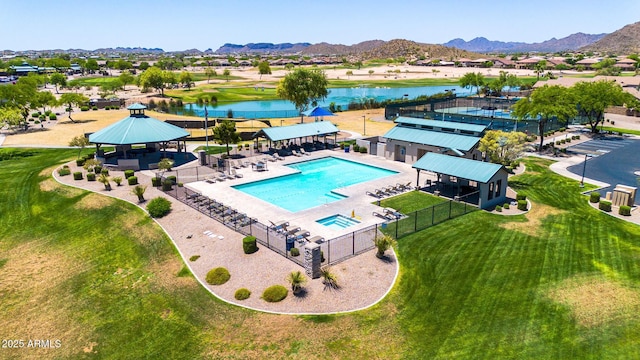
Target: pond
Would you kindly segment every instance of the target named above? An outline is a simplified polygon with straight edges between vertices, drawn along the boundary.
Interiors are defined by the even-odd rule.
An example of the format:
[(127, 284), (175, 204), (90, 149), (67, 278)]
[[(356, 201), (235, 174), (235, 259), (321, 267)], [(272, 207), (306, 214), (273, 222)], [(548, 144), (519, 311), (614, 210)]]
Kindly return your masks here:
[[(456, 85), (448, 85), (444, 86), (429, 86), (398, 88), (378, 87), (335, 88), (329, 89), (329, 94), (326, 100), (317, 105), (327, 108), (333, 103), (345, 110), (350, 103), (354, 102), (358, 103), (371, 100), (381, 101), (393, 99), (403, 99), (410, 100), (422, 96), (428, 96), (449, 91), (455, 92), (457, 96), (467, 96), (471, 94), (471, 89), (466, 89)], [(300, 115), (291, 101), (284, 100), (266, 100), (264, 101), (249, 101), (220, 104), (216, 106), (208, 105), (207, 109), (209, 117), (227, 117), (231, 112), (236, 119), (240, 117), (249, 118), (267, 118), (296, 117)], [(184, 108), (172, 110), (177, 114), (181, 114), (204, 117), (204, 105), (190, 104), (185, 104)], [(261, 91), (261, 88), (256, 88), (256, 91)]]

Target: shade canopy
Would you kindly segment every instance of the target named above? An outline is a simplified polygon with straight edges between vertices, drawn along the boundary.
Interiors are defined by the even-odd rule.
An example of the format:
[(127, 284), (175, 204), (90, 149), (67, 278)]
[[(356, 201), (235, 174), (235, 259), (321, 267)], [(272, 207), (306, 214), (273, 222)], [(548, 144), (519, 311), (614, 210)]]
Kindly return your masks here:
[(317, 106), (307, 111), (303, 112), (303, 115), (310, 117), (330, 116), (334, 116), (336, 115), (331, 112), (321, 107)]
[(427, 153), (415, 163), (413, 164), (413, 168), (457, 177), (481, 183), (488, 183), (498, 171), (503, 170), (503, 166), (499, 164), (488, 163), (469, 159), (433, 153)]
[(314, 122), (310, 123), (278, 127), (265, 128), (254, 134), (253, 138), (264, 137), (272, 141), (277, 141), (314, 136), (324, 136), (330, 134), (336, 134), (340, 131), (336, 126), (329, 122)]

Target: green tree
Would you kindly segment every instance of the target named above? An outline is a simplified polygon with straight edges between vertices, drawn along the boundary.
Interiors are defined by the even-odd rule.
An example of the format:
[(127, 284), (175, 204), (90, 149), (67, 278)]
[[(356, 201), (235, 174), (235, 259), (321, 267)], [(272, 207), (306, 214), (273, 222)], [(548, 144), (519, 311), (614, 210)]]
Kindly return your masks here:
[(349, 80), (349, 77), (353, 75), (353, 71), (349, 70), (347, 70), (346, 72), (346, 76), (348, 77)]
[(507, 94), (507, 98), (509, 96), (509, 92), (515, 87), (519, 87), (521, 85), (521, 81), (517, 76), (516, 74), (507, 74), (506, 77), (505, 81), (505, 85), (508, 87), (509, 91)]
[(375, 71), (371, 69), (369, 70), (368, 71), (369, 76), (372, 76), (370, 75), (374, 74)]
[(294, 69), (294, 64), (292, 63), (289, 63), (285, 64), (284, 68), (288, 71), (290, 71)]
[(359, 60), (355, 62), (354, 61), (354, 66), (356, 66), (359, 71), (363, 65), (363, 62)]
[(539, 150), (541, 153), (544, 139), (545, 128), (548, 121), (555, 117), (559, 120), (566, 120), (577, 115), (577, 110), (575, 101), (572, 90), (558, 85), (549, 86), (545, 85), (534, 90), (529, 97), (519, 100), (513, 107), (512, 115), (520, 120), (527, 119), (536, 119), (538, 122), (538, 127), (540, 139)]
[(162, 73), (165, 84), (168, 84), (172, 88), (178, 83), (178, 79), (176, 75), (176, 74), (171, 71), (163, 71), (163, 73)]
[(214, 127), (212, 133), (212, 138), (220, 144), (226, 144), (226, 149), (227, 155), (231, 155), (230, 154), (229, 144), (234, 144), (238, 143), (241, 139), (240, 135), (236, 131), (234, 122), (226, 120), (221, 122), (218, 126)]
[(147, 89), (151, 88), (155, 89), (160, 92), (161, 95), (164, 96), (165, 82), (165, 78), (161, 69), (157, 67), (151, 67), (146, 70), (140, 75), (140, 83), (142, 87)]
[(209, 83), (211, 78), (217, 76), (217, 74), (216, 70), (210, 67), (207, 67), (205, 70), (205, 75), (207, 78), (207, 83)]
[(272, 74), (272, 72), (268, 61), (264, 60), (266, 61), (261, 61), (258, 65), (258, 70), (261, 78), (262, 75), (267, 74)]
[(596, 75), (609, 76), (618, 76), (620, 73), (620, 68), (615, 66), (616, 60), (611, 58), (607, 58), (597, 63), (592, 65), (592, 68), (596, 70)]
[(577, 106), (579, 114), (586, 117), (588, 120), (592, 133), (596, 133), (598, 124), (604, 121), (604, 114), (607, 107), (615, 105), (622, 105), (631, 95), (625, 92), (620, 85), (613, 81), (601, 80), (596, 82), (583, 81), (576, 83), (573, 87), (577, 100)]
[(89, 98), (83, 95), (75, 93), (66, 93), (61, 95), (59, 102), (66, 105), (67, 107), (66, 109), (69, 115), (69, 121), (76, 122), (72, 119), (71, 114), (74, 106), (80, 106), (84, 104), (89, 102)]
[(139, 64), (138, 69), (142, 71), (143, 71), (147, 70), (150, 66), (150, 65), (147, 61), (143, 61)]
[(640, 72), (640, 56), (637, 54), (632, 54), (627, 57), (635, 61), (634, 65), (635, 73), (637, 76)]
[(522, 132), (506, 132), (499, 130), (492, 130), (487, 131), (479, 143), (478, 150), (486, 154), (486, 155), (492, 163), (507, 165), (519, 158), (524, 150), (527, 139), (527, 135)]
[(41, 91), (36, 93), (36, 97), (33, 103), (34, 108), (35, 107), (42, 107), (43, 109), (43, 113), (47, 112), (46, 111), (47, 106), (52, 107), (57, 105), (58, 104), (58, 100), (56, 98), (51, 92), (47, 91)]
[(79, 149), (77, 157), (80, 158), (80, 155), (83, 149), (90, 144), (89, 140), (86, 136), (82, 135), (80, 135), (72, 138), (73, 139), (69, 142), (69, 146), (76, 147), (80, 148)]
[(123, 90), (125, 90), (126, 85), (129, 84), (133, 84), (135, 80), (135, 77), (128, 71), (123, 71), (118, 77), (122, 85)]
[(471, 88), (476, 87), (476, 94), (478, 94), (480, 89), (485, 83), (485, 79), (483, 74), (479, 72), (475, 73), (471, 72), (472, 73), (467, 73), (460, 78), (460, 86), (464, 88)]
[(0, 106), (7, 107), (12, 107), (19, 110), (25, 122), (26, 122), (29, 115), (29, 110), (37, 105), (37, 97), (38, 77), (34, 76), (29, 76), (25, 77), (22, 77), (17, 81), (15, 85), (9, 86), (0, 86)]
[(85, 66), (86, 70), (87, 70), (92, 73), (99, 70), (99, 66), (97, 60), (95, 59), (88, 59), (86, 62)]
[(0, 107), (0, 124), (2, 124), (2, 127), (6, 126), (10, 128), (10, 129), (14, 129), (20, 125), (24, 120), (21, 114), (19, 109), (10, 107)]
[(115, 68), (122, 71), (130, 69), (134, 68), (133, 67), (131, 62), (121, 59), (114, 64), (114, 68)]
[(229, 81), (229, 77), (231, 73), (229, 69), (225, 69), (223, 72), (223, 76), (225, 77), (227, 82)]
[(190, 72), (186, 71), (182, 71), (179, 77), (179, 82), (189, 90), (190, 90), (191, 87), (193, 83), (193, 78)]
[(534, 74), (535, 72), (537, 76), (537, 80), (539, 80), (541, 74), (542, 74), (546, 71), (547, 65), (547, 61), (545, 60), (541, 60), (534, 65)]
[(59, 94), (58, 90), (58, 86), (66, 86), (67, 82), (67, 79), (65, 75), (61, 73), (53, 73), (50, 77), (49, 79), (50, 83), (54, 85), (55, 87), (56, 94)]
[(54, 57), (56, 58), (51, 58), (46, 60), (45, 62), (45, 66), (52, 67), (59, 71), (63, 71), (69, 68), (70, 66), (70, 61), (67, 59), (60, 58), (58, 57)]
[(299, 68), (287, 74), (278, 84), (276, 90), (276, 95), (281, 98), (293, 102), (295, 106), (301, 113), (301, 122), (303, 122), (302, 112), (308, 109), (309, 104), (316, 106), (318, 102), (324, 100), (328, 94), (327, 85), (328, 87), (328, 81), (324, 72), (319, 69), (313, 69)]

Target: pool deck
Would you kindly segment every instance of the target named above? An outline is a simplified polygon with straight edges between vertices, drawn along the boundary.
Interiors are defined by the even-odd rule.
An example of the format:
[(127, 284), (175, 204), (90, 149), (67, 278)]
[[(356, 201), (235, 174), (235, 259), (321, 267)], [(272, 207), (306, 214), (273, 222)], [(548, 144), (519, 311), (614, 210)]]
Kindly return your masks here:
[[(222, 181), (211, 184), (204, 181), (199, 181), (185, 184), (185, 187), (228, 205), (267, 225), (273, 222), (284, 220), (308, 230), (312, 236), (317, 235), (329, 239), (384, 222), (381, 218), (374, 216), (372, 212), (382, 212), (382, 208), (374, 203), (379, 199), (366, 193), (373, 192), (378, 188), (387, 187), (398, 183), (405, 184), (410, 182), (413, 187), (416, 183), (416, 172), (411, 165), (386, 159), (382, 157), (356, 153), (346, 153), (336, 150), (320, 150), (303, 157), (287, 156), (284, 161), (268, 162), (268, 171), (254, 171), (249, 167), (235, 170), (244, 176), (238, 179)], [(232, 188), (232, 186), (275, 177), (296, 173), (296, 170), (286, 166), (293, 163), (326, 157), (331, 156), (399, 172), (392, 175), (333, 190), (347, 198), (294, 213)], [(339, 214), (350, 218), (353, 212), (360, 223), (340, 230), (333, 229), (319, 224), (316, 220)], [(419, 176), (422, 184), (430, 175), (424, 172)], [(285, 193), (288, 189), (274, 189)]]

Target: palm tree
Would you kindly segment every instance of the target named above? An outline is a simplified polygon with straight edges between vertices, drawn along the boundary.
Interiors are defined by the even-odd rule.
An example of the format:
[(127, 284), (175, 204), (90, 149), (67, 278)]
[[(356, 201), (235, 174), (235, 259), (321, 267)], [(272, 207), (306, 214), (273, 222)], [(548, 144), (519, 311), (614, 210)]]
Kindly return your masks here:
[(132, 190), (131, 192), (138, 197), (138, 201), (140, 202), (144, 202), (145, 201), (144, 196), (143, 196), (146, 190), (146, 186), (138, 185), (136, 185)]
[(97, 180), (99, 182), (103, 184), (104, 184), (106, 190), (111, 190), (110, 180), (108, 175), (104, 173), (102, 173)]
[(375, 240), (374, 239), (374, 243), (377, 249), (376, 256), (379, 258), (383, 258), (385, 254), (385, 252), (389, 249), (396, 243), (394, 239), (390, 235), (386, 234), (378, 238), (377, 236)]
[(547, 63), (546, 60), (542, 60), (535, 64), (534, 69), (534, 74), (535, 72), (537, 76), (537, 80), (539, 80), (540, 76), (540, 75), (544, 73), (547, 67)]
[(295, 294), (299, 293), (299, 292), (302, 288), (302, 286), (307, 280), (306, 276), (300, 271), (293, 271), (288, 275), (287, 280), (291, 284), (292, 292)]

